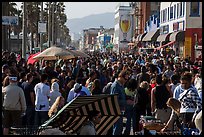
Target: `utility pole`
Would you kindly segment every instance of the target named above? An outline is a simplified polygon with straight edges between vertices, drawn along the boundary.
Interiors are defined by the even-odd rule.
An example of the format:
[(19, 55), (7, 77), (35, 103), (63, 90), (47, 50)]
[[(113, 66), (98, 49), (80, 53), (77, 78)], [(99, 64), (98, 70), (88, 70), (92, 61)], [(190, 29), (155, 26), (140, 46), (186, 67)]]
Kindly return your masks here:
[(22, 49), (22, 58), (26, 59), (26, 47), (27, 33), (27, 11), (26, 13), (27, 5), (26, 4), (28, 3), (24, 2), (23, 3), (23, 34)]
[(51, 12), (52, 14), (51, 9), (51, 2), (49, 2), (48, 9), (49, 9), (48, 22), (48, 47), (50, 47), (51, 31)]
[[(43, 41), (43, 33), (41, 31), (40, 36), (40, 53), (42, 51)], [(41, 2), (41, 11), (40, 20), (42, 24), (43, 22), (43, 2)]]

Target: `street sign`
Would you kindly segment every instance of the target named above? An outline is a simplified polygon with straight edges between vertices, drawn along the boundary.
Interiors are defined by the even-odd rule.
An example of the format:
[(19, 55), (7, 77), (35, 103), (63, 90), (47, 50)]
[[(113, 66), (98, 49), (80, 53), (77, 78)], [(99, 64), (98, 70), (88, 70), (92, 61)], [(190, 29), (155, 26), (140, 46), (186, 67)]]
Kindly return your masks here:
[(2, 16), (2, 25), (18, 25), (18, 17), (16, 16)]
[(46, 22), (40, 22), (39, 20), (38, 25), (38, 33), (46, 33)]

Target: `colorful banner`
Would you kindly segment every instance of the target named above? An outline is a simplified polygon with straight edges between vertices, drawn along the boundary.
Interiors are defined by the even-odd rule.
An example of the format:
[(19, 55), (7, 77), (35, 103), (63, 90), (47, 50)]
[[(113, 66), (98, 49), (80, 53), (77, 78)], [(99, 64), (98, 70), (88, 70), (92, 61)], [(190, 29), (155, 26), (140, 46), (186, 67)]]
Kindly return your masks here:
[(185, 37), (184, 50), (184, 58), (188, 56), (191, 57), (191, 48), (192, 42), (191, 37)]

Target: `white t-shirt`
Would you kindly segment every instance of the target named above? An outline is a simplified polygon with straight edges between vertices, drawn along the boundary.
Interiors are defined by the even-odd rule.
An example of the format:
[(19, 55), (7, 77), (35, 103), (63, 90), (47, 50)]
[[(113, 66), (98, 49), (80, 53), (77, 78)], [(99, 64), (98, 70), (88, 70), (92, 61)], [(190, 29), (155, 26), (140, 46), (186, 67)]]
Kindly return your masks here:
[(49, 102), (48, 97), (50, 97), (50, 87), (47, 85), (43, 83), (39, 83), (35, 85), (34, 89), (36, 97), (35, 104), (36, 107), (35, 108), (36, 111), (49, 111)]

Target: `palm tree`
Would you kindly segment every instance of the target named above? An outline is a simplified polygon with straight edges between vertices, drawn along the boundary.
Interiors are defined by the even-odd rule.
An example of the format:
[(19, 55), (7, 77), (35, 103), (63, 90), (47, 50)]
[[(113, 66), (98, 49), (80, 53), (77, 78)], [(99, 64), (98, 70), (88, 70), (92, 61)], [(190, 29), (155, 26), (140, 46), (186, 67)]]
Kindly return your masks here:
[[(8, 27), (6, 25), (2, 25), (2, 47), (3, 51), (8, 50)], [(2, 2), (2, 16), (8, 16), (9, 14), (8, 15), (9, 11), (8, 9), (10, 8), (8, 8), (9, 6), (9, 2)]]
[[(18, 14), (17, 5), (16, 3), (12, 2), (3, 2), (2, 5), (2, 16), (14, 16)], [(6, 26), (3, 26), (2, 29), (2, 40), (3, 50), (9, 50), (9, 52), (11, 48), (10, 41), (10, 35), (11, 29), (14, 27), (10, 25)]]
[(28, 20), (27, 25), (27, 29), (28, 35), (30, 32), (31, 36), (30, 34), (31, 38), (30, 36), (31, 40), (30, 38), (31, 44), (31, 48), (34, 48), (34, 36), (35, 34), (37, 38), (36, 38), (38, 41), (38, 23), (40, 16), (39, 18), (40, 10), (40, 6), (39, 8), (40, 2), (27, 2), (27, 22)]

